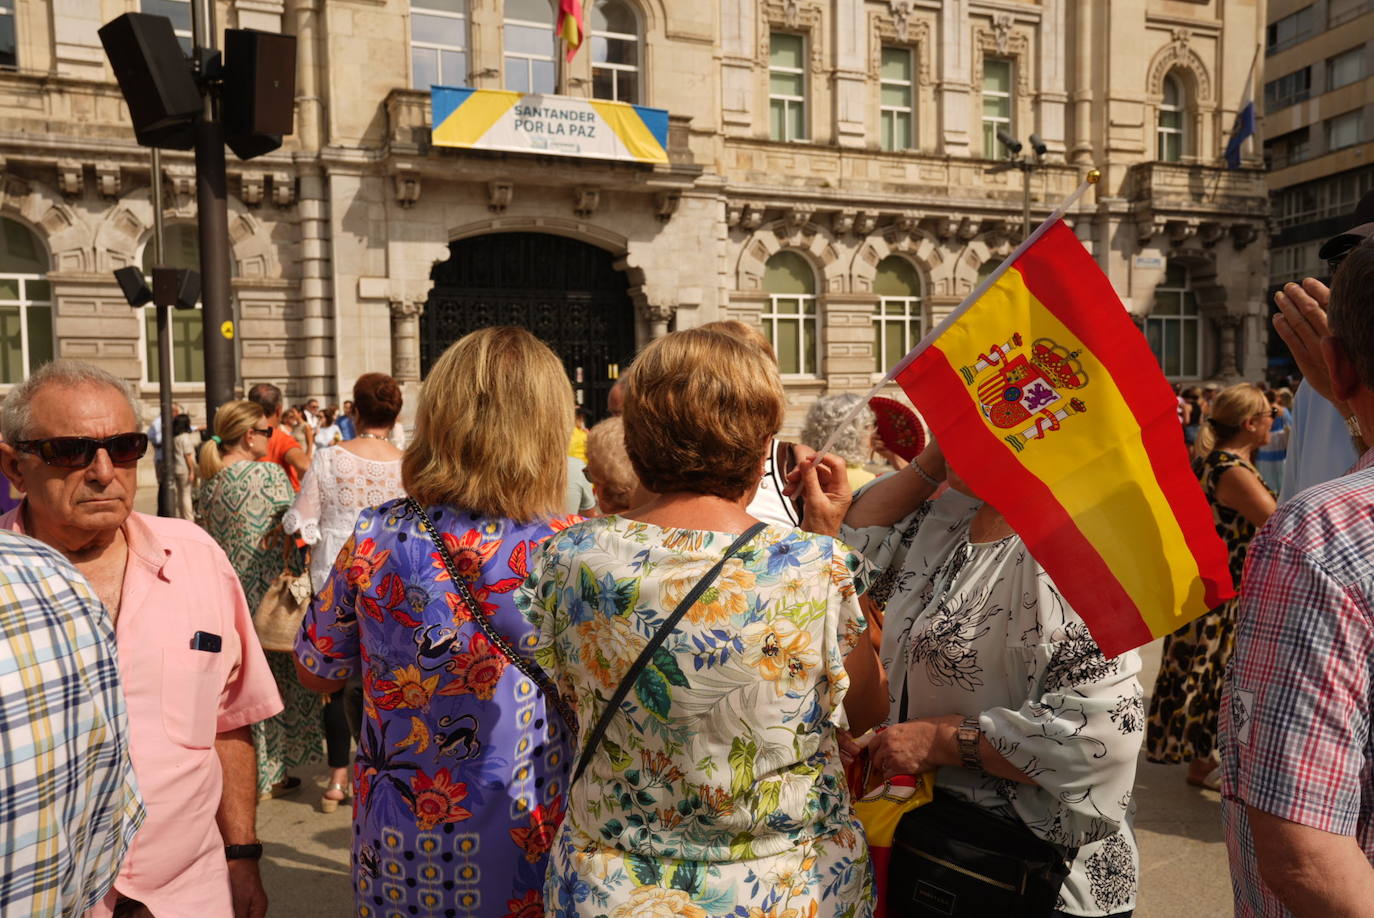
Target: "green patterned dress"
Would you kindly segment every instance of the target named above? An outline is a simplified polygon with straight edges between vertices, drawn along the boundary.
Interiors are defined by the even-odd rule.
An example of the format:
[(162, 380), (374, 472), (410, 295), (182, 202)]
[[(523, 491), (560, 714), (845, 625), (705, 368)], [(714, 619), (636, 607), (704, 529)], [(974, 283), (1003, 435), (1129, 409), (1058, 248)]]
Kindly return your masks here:
[[(281, 518), (294, 499), (294, 492), (283, 469), (275, 463), (242, 461), (229, 465), (204, 484), (201, 494), (203, 525), (227, 555), (241, 582), (250, 610), (255, 608), (283, 567), (279, 538)], [(265, 651), (285, 707), (282, 713), (252, 726), (257, 756), (258, 790), (262, 794), (286, 777), (289, 769), (323, 760), (323, 739), (320, 696), (299, 685), (291, 653)]]

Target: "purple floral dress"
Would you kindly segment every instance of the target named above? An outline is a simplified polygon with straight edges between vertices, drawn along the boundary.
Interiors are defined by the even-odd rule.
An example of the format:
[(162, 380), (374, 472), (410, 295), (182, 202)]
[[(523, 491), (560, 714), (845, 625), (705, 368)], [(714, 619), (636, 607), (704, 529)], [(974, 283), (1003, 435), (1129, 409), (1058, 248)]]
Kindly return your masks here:
[[(355, 803), (352, 866), (357, 914), (362, 918), (419, 915), (498, 918), (543, 918), (542, 890), (553, 833), (562, 817), (569, 766), (568, 732), (536, 687), (489, 643), (449, 583), (449, 576), (434, 546), (404, 501), (393, 501), (364, 512), (305, 618), (295, 652), (306, 668), (328, 679), (343, 679), (362, 671), (364, 719), (354, 774)], [(518, 647), (532, 648), (537, 637), (513, 604), (514, 591), (526, 577), (529, 556), (545, 538), (579, 518), (521, 524), (437, 506), (426, 511), (497, 631)]]

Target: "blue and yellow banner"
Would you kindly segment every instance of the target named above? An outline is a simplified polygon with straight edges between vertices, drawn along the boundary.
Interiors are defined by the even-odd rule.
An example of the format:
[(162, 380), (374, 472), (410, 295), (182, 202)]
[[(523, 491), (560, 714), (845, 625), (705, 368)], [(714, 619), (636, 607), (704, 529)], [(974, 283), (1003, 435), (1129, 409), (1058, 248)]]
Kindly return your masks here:
[(668, 113), (664, 110), (609, 101), (562, 96), (435, 86), (431, 88), (433, 117), (432, 138), (433, 146), (508, 151), (650, 163), (667, 163)]

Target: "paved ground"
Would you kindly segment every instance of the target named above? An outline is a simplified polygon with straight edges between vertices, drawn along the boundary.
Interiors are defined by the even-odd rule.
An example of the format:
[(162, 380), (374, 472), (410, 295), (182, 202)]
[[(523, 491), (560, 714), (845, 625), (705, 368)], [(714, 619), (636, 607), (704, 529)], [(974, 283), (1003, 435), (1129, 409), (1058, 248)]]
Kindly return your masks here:
[[(1138, 815), (1136, 825), (1142, 856), (1142, 881), (1138, 918), (1208, 918), (1231, 915), (1229, 878), (1225, 849), (1220, 830), (1218, 794), (1189, 787), (1183, 781), (1183, 768), (1152, 765), (1142, 760), (1137, 781)], [(259, 833), (266, 844), (263, 871), (274, 917), (281, 918), (346, 918), (352, 914), (348, 867), (351, 814), (345, 807), (328, 816), (319, 812), (317, 802), (326, 774), (322, 767), (306, 775), (308, 785), (296, 798), (268, 801), (260, 806)], [(1148, 692), (1158, 665), (1159, 642), (1145, 649), (1144, 684)]]

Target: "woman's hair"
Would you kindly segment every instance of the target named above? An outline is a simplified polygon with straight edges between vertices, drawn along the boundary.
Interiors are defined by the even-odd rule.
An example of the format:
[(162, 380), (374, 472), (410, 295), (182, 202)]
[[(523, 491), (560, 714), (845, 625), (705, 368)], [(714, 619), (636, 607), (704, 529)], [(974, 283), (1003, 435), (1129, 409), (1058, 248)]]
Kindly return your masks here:
[(185, 414), (181, 414), (173, 417), (172, 430), (173, 436), (175, 436), (191, 432), (192, 426), (190, 416)]
[(374, 372), (364, 374), (356, 380), (353, 389), (354, 412), (359, 424), (367, 427), (384, 428), (393, 426), (403, 406), (402, 390), (396, 379), (386, 374)]
[(1270, 412), (1270, 404), (1263, 390), (1251, 383), (1241, 383), (1228, 387), (1216, 396), (1212, 403), (1210, 417), (1200, 426), (1192, 448), (1194, 456), (1204, 458), (1215, 448), (1240, 433), (1246, 421), (1253, 416)]
[(222, 457), (225, 452), (242, 442), (249, 430), (259, 426), (265, 419), (264, 411), (258, 404), (244, 399), (225, 403), (216, 411), (213, 425), (214, 437), (202, 444), (198, 458), (199, 477), (206, 482), (214, 477), (224, 466)]
[(566, 501), (567, 462), (566, 452), (573, 425), (573, 393), (562, 364), (554, 352), (523, 328), (493, 327), (472, 332), (449, 347), (432, 368), (421, 389), (413, 437), (403, 456), (402, 473), (406, 492), (423, 505), (452, 504), (483, 515), (526, 522), (560, 514)]
[(858, 394), (832, 394), (818, 398), (808, 410), (800, 436), (800, 442), (814, 449), (820, 449), (835, 430), (840, 431), (830, 450), (851, 465), (861, 465), (870, 453), (870, 440), (875, 422), (873, 412), (866, 406), (840, 427), (853, 408), (864, 400)]
[(623, 418), (625, 447), (643, 486), (656, 493), (684, 491), (736, 500), (759, 481), (761, 464), (770, 440), (783, 422), (784, 396), (776, 365), (758, 348), (720, 331), (700, 328), (675, 332), (652, 342), (636, 359), (628, 374)]
[(776, 365), (777, 359), (775, 350), (771, 342), (757, 327), (738, 320), (719, 320), (697, 326), (701, 329), (723, 333), (755, 348), (764, 354), (770, 361)]
[(322, 421), (322, 426), (329, 426), (335, 423), (336, 418), (338, 411), (337, 407), (333, 406), (324, 407), (318, 414)]
[(634, 493), (639, 486), (639, 481), (626, 450), (623, 421), (620, 417), (612, 417), (598, 423), (588, 432), (586, 445), (587, 469), (590, 476), (596, 480), (599, 506), (603, 513), (618, 513), (630, 509)]

